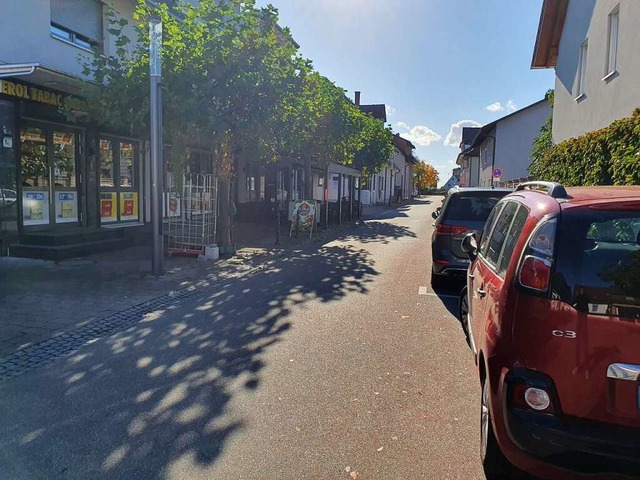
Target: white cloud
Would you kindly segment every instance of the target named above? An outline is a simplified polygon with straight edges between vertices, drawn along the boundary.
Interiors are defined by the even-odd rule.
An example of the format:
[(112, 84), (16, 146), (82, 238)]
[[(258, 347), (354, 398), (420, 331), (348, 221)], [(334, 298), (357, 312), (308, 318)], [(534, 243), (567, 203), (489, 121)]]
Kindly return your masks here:
[(462, 120), (451, 125), (451, 128), (444, 141), (444, 145), (455, 147), (459, 147), (460, 142), (462, 138), (462, 127), (480, 127), (481, 124), (473, 120)]
[(496, 102), (492, 104), (485, 107), (485, 109), (491, 112), (495, 112), (504, 110), (504, 108), (500, 102)]
[(396, 126), (401, 129), (408, 130), (412, 129), (411, 128), (409, 125), (404, 122), (403, 122), (399, 121), (401, 122), (397, 122)]
[(396, 109), (393, 107), (389, 105), (385, 105), (385, 107), (387, 119), (394, 116), (396, 112)]
[(401, 128), (409, 129), (409, 132), (402, 133), (402, 137), (408, 140), (417, 145), (422, 146), (428, 146), (432, 143), (441, 140), (442, 136), (437, 133), (429, 128), (425, 126), (418, 126), (410, 127), (402, 122), (398, 122), (406, 126)]
[(491, 112), (497, 112), (507, 110), (512, 112), (516, 110), (517, 110), (517, 106), (515, 104), (512, 99), (509, 99), (506, 104), (503, 105), (501, 102), (495, 102), (492, 104), (485, 107), (485, 109)]

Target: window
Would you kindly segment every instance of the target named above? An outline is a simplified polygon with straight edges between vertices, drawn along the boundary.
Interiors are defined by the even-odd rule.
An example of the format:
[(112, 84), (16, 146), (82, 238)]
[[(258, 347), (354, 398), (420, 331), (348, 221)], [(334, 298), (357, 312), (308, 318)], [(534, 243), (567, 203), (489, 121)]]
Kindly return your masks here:
[(51, 35), (55, 38), (71, 43), (85, 49), (91, 50), (97, 48), (101, 45), (103, 37), (103, 16), (102, 3), (97, 0), (50, 0), (51, 12)]
[(494, 207), (507, 192), (499, 191), (500, 192), (490, 191), (485, 192), (471, 192), (462, 194), (452, 195), (449, 200), (448, 204), (444, 210), (444, 215), (447, 220), (454, 220), (468, 222), (480, 222), (485, 223)]
[(134, 157), (134, 146), (132, 143), (124, 142), (119, 142), (120, 152), (119, 172), (120, 176), (120, 186), (130, 188), (135, 185), (134, 177), (135, 179), (134, 164), (135, 166)]
[(617, 48), (618, 42), (619, 18), (619, 5), (609, 14), (608, 23), (608, 38), (607, 61), (605, 71), (605, 80), (606, 80), (616, 73)]
[(525, 225), (528, 215), (527, 207), (520, 206), (514, 218), (506, 238), (500, 258), (498, 266), (498, 273), (502, 275), (506, 272), (507, 269), (517, 242)]
[(578, 74), (577, 93), (576, 100), (581, 99), (585, 94), (586, 72), (587, 64), (588, 42), (586, 41), (581, 45), (580, 56), (580, 61)]
[(630, 318), (636, 320), (640, 320), (640, 213), (636, 210), (621, 210), (614, 207), (610, 210), (581, 208), (564, 213), (559, 226), (555, 272), (552, 288), (553, 297), (570, 305), (579, 311), (593, 315), (603, 315)]
[(498, 217), (494, 228), (489, 239), (485, 257), (489, 263), (497, 267), (500, 254), (510, 228), (519, 205), (513, 202), (508, 202), (502, 210)]
[(504, 205), (500, 204), (493, 209), (488, 218), (485, 224), (480, 241), (479, 253), (485, 257), (487, 249), (489, 243), (489, 239), (494, 226), (496, 219)]
[(112, 143), (110, 140), (102, 139), (100, 141), (100, 187), (114, 187), (114, 169), (113, 156)]

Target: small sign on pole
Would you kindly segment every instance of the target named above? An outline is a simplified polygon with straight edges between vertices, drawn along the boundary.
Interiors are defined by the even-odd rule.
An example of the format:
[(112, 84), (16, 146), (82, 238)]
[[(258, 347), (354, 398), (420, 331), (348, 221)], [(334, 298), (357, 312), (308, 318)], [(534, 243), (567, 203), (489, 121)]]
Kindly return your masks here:
[(500, 182), (502, 174), (502, 173), (501, 169), (497, 168), (495, 168), (492, 172), (493, 183), (494, 182)]

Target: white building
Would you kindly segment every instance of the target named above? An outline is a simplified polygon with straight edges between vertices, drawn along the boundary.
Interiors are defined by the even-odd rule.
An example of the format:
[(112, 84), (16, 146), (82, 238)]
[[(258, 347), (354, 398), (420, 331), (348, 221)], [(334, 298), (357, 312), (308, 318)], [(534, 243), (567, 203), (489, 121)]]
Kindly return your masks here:
[(640, 77), (640, 30), (637, 25), (640, 20), (640, 2), (636, 0), (544, 0), (542, 8), (531, 68), (554, 68), (556, 73), (553, 127), (554, 143), (605, 127), (617, 119), (631, 116), (633, 110), (640, 105), (640, 89), (637, 82)]
[(471, 165), (473, 169), (467, 168), (465, 180), (468, 179), (466, 184), (461, 181), (462, 186), (492, 187), (492, 172), (497, 169), (502, 173), (499, 183), (515, 183), (528, 177), (528, 168), (532, 162), (531, 155), (534, 141), (551, 112), (551, 108), (546, 100), (541, 100), (486, 125), (478, 129), (473, 139), (459, 155), (457, 163), (462, 166), (463, 171), (461, 175), (465, 175), (465, 160), (467, 165)]

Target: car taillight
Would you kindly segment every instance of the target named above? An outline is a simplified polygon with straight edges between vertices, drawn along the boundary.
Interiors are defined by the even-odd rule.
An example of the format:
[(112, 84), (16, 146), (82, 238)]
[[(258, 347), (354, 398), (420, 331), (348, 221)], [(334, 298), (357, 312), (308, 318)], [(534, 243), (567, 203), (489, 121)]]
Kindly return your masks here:
[(466, 232), (470, 229), (465, 226), (455, 226), (439, 224), (436, 229), (436, 235), (445, 236), (457, 236)]
[(543, 388), (533, 387), (525, 383), (520, 383), (514, 385), (511, 391), (512, 395), (511, 401), (513, 406), (517, 408), (533, 410), (545, 413), (554, 414), (555, 412), (550, 393)]
[(532, 256), (527, 256), (524, 261), (521, 268), (519, 277), (521, 285), (525, 287), (540, 291), (547, 291), (550, 285), (551, 275), (551, 262), (544, 259)]
[(535, 228), (528, 241), (519, 270), (518, 277), (521, 286), (540, 292), (548, 292), (551, 285), (553, 261), (554, 255), (556, 235), (557, 220), (553, 218), (541, 223)]

